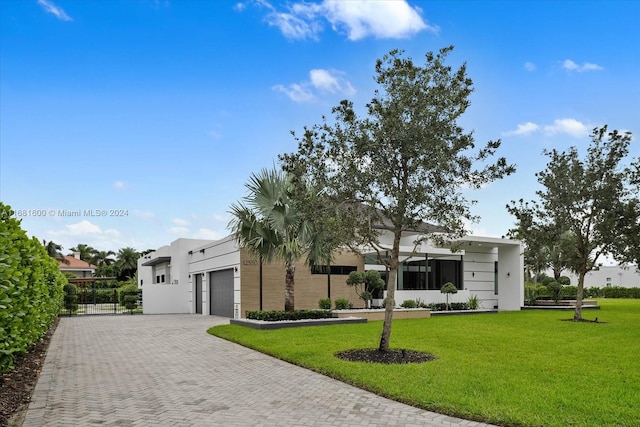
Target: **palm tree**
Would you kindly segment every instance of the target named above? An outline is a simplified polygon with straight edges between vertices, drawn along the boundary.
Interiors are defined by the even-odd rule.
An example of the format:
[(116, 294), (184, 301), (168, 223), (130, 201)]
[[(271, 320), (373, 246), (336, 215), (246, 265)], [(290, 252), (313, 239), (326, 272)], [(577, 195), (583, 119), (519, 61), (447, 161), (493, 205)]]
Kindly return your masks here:
[(260, 173), (251, 175), (249, 182), (245, 185), (249, 192), (240, 203), (231, 205), (231, 213), (234, 217), (229, 225), (240, 246), (265, 261), (269, 262), (276, 259), (285, 262), (285, 311), (294, 311), (294, 286), (295, 264), (304, 254), (308, 252), (312, 234), (310, 223), (306, 221), (299, 207), (291, 197), (293, 188), (289, 177), (282, 172), (263, 169)]
[(87, 262), (91, 262), (93, 254), (96, 250), (92, 247), (85, 244), (79, 244), (75, 247), (70, 248), (71, 254), (69, 255), (72, 255), (77, 252), (79, 253), (80, 259)]
[(130, 247), (120, 248), (116, 256), (116, 264), (118, 268), (119, 272), (118, 277), (119, 280), (125, 280), (134, 276), (137, 271), (137, 261), (139, 257), (139, 253), (133, 248)]
[(57, 260), (66, 264), (69, 264), (69, 262), (65, 257), (62, 252), (63, 247), (59, 244), (52, 241), (48, 242), (43, 238), (42, 243), (46, 250), (49, 256)]
[(99, 267), (108, 266), (115, 262), (114, 258), (111, 257), (115, 255), (115, 252), (111, 251), (104, 251), (94, 250), (91, 259), (91, 263)]

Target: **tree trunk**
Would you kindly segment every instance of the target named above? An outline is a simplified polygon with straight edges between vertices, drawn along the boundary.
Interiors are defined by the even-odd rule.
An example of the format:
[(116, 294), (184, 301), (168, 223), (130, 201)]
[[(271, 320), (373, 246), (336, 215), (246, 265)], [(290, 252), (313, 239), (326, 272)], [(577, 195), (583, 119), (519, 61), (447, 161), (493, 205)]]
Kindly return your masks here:
[(573, 321), (582, 321), (582, 310), (584, 290), (584, 280), (586, 272), (580, 270), (578, 278), (578, 285), (576, 301), (576, 306)]
[(395, 289), (398, 270), (399, 250), (401, 231), (395, 233), (391, 257), (389, 261), (389, 271), (387, 291), (387, 296), (385, 299), (385, 316), (378, 351), (385, 352), (389, 350), (390, 339), (392, 326), (393, 311), (395, 307)]
[(286, 265), (286, 275), (285, 298), (285, 311), (294, 311), (294, 283), (295, 265)]

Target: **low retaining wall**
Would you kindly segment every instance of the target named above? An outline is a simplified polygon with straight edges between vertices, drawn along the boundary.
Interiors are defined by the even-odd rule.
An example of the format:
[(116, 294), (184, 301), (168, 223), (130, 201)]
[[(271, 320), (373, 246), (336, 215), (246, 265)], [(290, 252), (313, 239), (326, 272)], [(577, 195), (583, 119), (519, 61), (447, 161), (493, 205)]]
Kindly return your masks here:
[[(343, 318), (354, 317), (367, 319), (369, 321), (384, 320), (385, 313), (385, 309), (372, 309), (370, 310), (334, 310), (333, 314), (339, 318)], [(431, 314), (431, 310), (422, 308), (420, 309), (394, 309), (393, 314), (393, 319), (404, 319), (425, 318), (429, 318)]]

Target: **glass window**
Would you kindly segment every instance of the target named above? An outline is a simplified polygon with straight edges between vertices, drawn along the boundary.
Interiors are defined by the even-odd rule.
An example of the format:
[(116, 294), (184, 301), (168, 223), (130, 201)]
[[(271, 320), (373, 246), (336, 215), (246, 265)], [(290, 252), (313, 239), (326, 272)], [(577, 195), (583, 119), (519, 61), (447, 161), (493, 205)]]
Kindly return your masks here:
[[(352, 271), (357, 271), (357, 266), (350, 266), (330, 265), (330, 275), (348, 275)], [(310, 269), (312, 274), (327, 274), (327, 266), (314, 266)]]

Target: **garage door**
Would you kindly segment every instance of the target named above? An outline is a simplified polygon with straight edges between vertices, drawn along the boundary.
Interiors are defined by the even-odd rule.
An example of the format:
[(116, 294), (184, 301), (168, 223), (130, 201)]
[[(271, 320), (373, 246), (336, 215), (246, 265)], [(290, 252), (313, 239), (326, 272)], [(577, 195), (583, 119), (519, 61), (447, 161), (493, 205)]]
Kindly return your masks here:
[(234, 274), (232, 269), (211, 272), (209, 277), (210, 295), (210, 314), (232, 318), (234, 314), (234, 288), (233, 284)]

